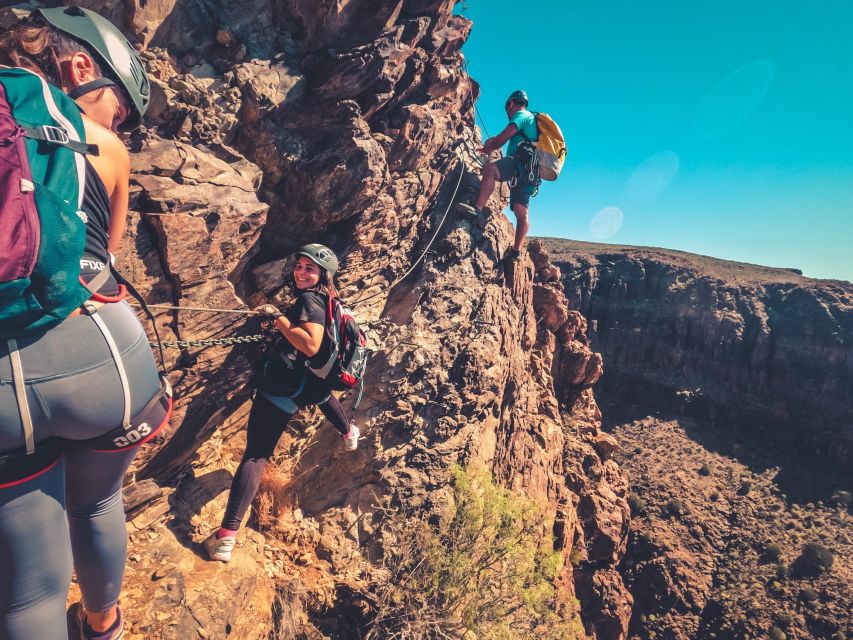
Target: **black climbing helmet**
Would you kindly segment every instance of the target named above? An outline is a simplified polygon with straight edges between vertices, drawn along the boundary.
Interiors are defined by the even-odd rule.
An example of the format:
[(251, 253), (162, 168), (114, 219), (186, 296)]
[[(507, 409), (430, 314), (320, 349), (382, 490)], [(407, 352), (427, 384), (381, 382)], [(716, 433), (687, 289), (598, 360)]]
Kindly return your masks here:
[(339, 266), (338, 258), (332, 250), (324, 245), (317, 243), (312, 243), (303, 246), (294, 253), (298, 256), (305, 256), (320, 267), (334, 276)]
[(527, 93), (523, 90), (516, 90), (511, 93), (504, 104), (508, 105), (510, 101), (513, 101), (521, 103), (523, 107), (527, 107), (529, 103)]
[(123, 88), (131, 104), (131, 112), (119, 128), (122, 131), (130, 131), (139, 127), (150, 100), (150, 86), (144, 66), (137, 52), (124, 36), (112, 23), (93, 11), (79, 7), (68, 6), (49, 9), (38, 9), (35, 14), (42, 16), (46, 22), (56, 29), (89, 46), (97, 54), (99, 63), (106, 66), (105, 77), (78, 87), (68, 94), (73, 98), (101, 87), (118, 84)]

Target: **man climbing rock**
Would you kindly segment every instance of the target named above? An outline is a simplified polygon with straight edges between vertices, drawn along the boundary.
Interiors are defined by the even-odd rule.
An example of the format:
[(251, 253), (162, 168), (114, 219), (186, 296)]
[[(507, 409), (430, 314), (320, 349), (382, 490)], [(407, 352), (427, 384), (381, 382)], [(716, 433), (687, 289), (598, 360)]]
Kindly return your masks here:
[(457, 204), (458, 210), (471, 215), (482, 215), (485, 206), (494, 189), (496, 182), (510, 182), (510, 207), (516, 218), (516, 228), (514, 246), (505, 254), (499, 267), (500, 271), (508, 270), (519, 259), (524, 240), (529, 229), (528, 212), (530, 199), (536, 192), (539, 181), (538, 170), (531, 172), (530, 164), (529, 157), (519, 145), (534, 142), (538, 139), (536, 117), (528, 108), (528, 97), (524, 90), (516, 90), (506, 99), (505, 108), (510, 123), (496, 136), (488, 139), (480, 150), (483, 155), (487, 155), (499, 149), (508, 142), (506, 156), (484, 166), (481, 172), (481, 183), (478, 197), (474, 206), (462, 203)]

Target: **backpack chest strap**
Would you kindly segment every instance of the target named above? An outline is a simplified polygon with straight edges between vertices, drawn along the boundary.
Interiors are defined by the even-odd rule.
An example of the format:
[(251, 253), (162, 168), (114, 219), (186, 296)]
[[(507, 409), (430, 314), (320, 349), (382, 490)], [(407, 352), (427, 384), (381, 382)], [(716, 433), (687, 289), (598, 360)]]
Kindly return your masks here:
[(48, 125), (43, 125), (35, 127), (31, 127), (26, 125), (20, 125), (24, 132), (25, 137), (45, 142), (49, 144), (66, 147), (71, 150), (81, 154), (99, 156), (99, 149), (97, 145), (87, 143), (79, 141), (71, 140), (65, 130), (59, 127)]

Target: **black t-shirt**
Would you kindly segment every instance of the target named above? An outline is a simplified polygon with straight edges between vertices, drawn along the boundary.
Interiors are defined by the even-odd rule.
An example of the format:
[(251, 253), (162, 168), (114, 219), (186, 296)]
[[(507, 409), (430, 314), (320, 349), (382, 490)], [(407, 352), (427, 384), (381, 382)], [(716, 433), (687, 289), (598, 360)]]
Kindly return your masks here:
[[(284, 315), (294, 324), (310, 323), (319, 324), (325, 328), (327, 319), (328, 295), (314, 290), (302, 291), (296, 301)], [(317, 368), (324, 365), (330, 354), (331, 343), (324, 331), (323, 339), (318, 353), (310, 359), (296, 349), (282, 336), (283, 340), (288, 347), (298, 353), (298, 358), (304, 363), (309, 359), (309, 365)]]
[[(87, 283), (97, 276), (99, 272), (110, 265), (110, 256), (108, 250), (108, 233), (111, 210), (109, 195), (101, 179), (89, 161), (86, 160), (86, 175), (81, 210), (85, 212), (87, 216), (85, 250), (80, 262), (81, 275)], [(114, 296), (119, 292), (118, 285), (111, 275), (106, 282), (99, 288), (99, 293), (109, 296)]]
[[(282, 335), (278, 337), (273, 361), (267, 368), (264, 376), (266, 384), (261, 385), (262, 390), (275, 395), (288, 395), (304, 381), (308, 386), (315, 386), (319, 381), (307, 367), (321, 368), (326, 362), (331, 354), (331, 341), (325, 331), (318, 354), (310, 358), (296, 348)], [(327, 294), (318, 291), (311, 290), (300, 292), (296, 302), (283, 314), (295, 325), (305, 323), (314, 323), (326, 327), (328, 298)]]

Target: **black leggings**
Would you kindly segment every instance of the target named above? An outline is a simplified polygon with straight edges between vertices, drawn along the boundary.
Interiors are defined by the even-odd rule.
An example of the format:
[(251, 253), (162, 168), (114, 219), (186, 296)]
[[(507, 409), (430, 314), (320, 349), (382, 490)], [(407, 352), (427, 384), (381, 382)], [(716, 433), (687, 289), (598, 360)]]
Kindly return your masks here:
[[(229, 498), (221, 526), (225, 529), (235, 531), (239, 528), (247, 510), (256, 495), (265, 466), (276, 447), (285, 427), (294, 414), (282, 411), (261, 393), (256, 393), (248, 421), (246, 450), (232, 482)], [(339, 400), (332, 394), (328, 399), (318, 405), (331, 424), (342, 434), (346, 434), (349, 428), (345, 414)]]

